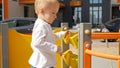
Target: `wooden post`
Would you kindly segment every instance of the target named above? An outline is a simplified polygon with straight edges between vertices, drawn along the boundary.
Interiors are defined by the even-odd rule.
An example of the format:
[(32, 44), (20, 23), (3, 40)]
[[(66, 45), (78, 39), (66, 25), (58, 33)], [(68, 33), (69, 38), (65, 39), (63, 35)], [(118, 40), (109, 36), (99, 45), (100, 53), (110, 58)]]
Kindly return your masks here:
[[(91, 42), (91, 24), (89, 23), (80, 23), (79, 31), (78, 42), (78, 51), (79, 49), (78, 54), (79, 52), (78, 57), (78, 68), (91, 68), (91, 57), (87, 55), (86, 55), (84, 51), (85, 51), (84, 48), (85, 46), (86, 48), (86, 42)], [(90, 45), (90, 47), (91, 47), (91, 46)], [(87, 58), (87, 59), (86, 60), (86, 58)], [(88, 59), (90, 60), (87, 60)], [(87, 61), (87, 62), (86, 63), (86, 61)], [(88, 66), (87, 67), (87, 65), (88, 65)]]
[(6, 23), (2, 23), (2, 68), (9, 68), (8, 63), (8, 24)]
[[(61, 42), (62, 44), (62, 51), (64, 52), (69, 49), (69, 45), (67, 44), (62, 40)], [(61, 23), (61, 30), (63, 31), (67, 30), (65, 29), (68, 28), (68, 23)], [(61, 65), (62, 63), (62, 68), (69, 68), (69, 66), (65, 64), (64, 60), (62, 59)]]
[(2, 68), (2, 30), (1, 21), (0, 24), (0, 68)]

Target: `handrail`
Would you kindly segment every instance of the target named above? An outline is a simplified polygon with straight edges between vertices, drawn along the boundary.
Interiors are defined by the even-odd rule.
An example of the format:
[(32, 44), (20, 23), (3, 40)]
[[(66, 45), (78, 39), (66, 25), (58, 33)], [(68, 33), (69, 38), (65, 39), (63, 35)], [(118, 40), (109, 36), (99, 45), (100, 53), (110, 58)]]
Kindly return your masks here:
[(120, 33), (118, 32), (95, 32), (91, 33), (92, 40), (93, 39), (116, 39), (120, 38)]
[(108, 54), (102, 52), (98, 52), (87, 49), (85, 51), (86, 55), (87, 54), (99, 57), (104, 58), (115, 60), (120, 60), (120, 56)]

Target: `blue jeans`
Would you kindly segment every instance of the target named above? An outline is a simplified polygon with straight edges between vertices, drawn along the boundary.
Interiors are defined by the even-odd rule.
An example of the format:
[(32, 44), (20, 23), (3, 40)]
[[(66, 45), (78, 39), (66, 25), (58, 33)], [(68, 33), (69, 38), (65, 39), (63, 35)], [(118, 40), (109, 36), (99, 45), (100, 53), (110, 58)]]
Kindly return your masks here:
[(33, 67), (31, 64), (31, 68), (35, 68), (37, 67)]

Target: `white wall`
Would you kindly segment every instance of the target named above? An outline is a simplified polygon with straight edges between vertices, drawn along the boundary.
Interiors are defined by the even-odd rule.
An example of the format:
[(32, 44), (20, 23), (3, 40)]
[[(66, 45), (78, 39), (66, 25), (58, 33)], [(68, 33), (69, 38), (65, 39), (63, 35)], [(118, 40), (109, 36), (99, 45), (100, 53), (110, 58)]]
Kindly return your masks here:
[(117, 4), (117, 0), (111, 0), (111, 4)]
[(7, 1), (9, 1), (8, 4), (8, 16), (9, 18), (18, 17), (24, 17), (24, 6), (23, 5), (19, 5), (19, 3), (15, 1), (9, 0)]
[(8, 7), (8, 14), (9, 18), (18, 17), (24, 17), (24, 6), (28, 6), (29, 7), (28, 11), (29, 9), (28, 16), (29, 17), (35, 17), (34, 6), (35, 5), (22, 5), (24, 4), (20, 5), (18, 2), (10, 0), (9, 0), (8, 4), (9, 2)]

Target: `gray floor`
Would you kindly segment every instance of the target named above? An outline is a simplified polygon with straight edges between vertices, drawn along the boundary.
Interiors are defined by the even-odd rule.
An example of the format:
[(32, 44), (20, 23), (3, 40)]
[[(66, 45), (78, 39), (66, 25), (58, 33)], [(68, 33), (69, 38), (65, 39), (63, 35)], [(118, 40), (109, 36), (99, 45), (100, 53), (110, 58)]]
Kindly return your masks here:
[(117, 65), (115, 60), (113, 60), (105, 59), (97, 57), (92, 57), (92, 68), (117, 68)]
[[(118, 47), (119, 43), (117, 42), (108, 42), (108, 46), (110, 47), (107, 47), (107, 44), (105, 42), (101, 42), (101, 40), (94, 40), (92, 46), (92, 50), (93, 50), (106, 53), (111, 54), (118, 55), (119, 49), (118, 51)], [(115, 60), (106, 59), (98, 57), (92, 56), (92, 68), (117, 68), (117, 61)]]

